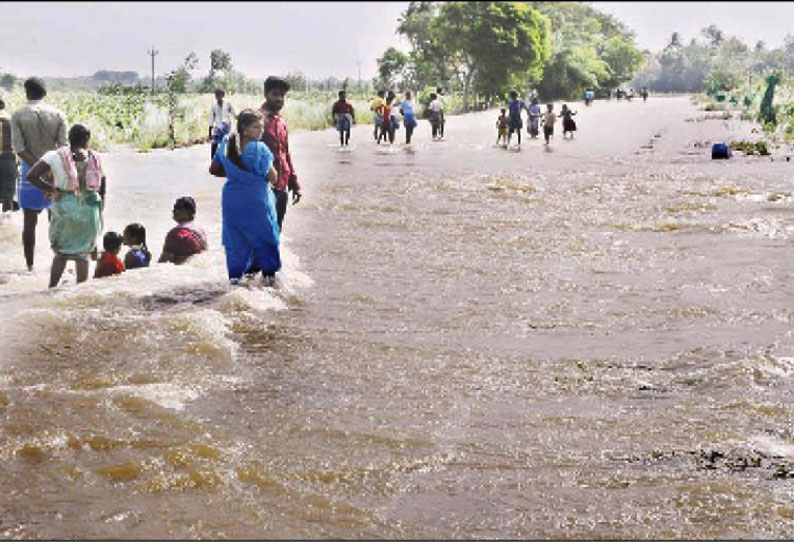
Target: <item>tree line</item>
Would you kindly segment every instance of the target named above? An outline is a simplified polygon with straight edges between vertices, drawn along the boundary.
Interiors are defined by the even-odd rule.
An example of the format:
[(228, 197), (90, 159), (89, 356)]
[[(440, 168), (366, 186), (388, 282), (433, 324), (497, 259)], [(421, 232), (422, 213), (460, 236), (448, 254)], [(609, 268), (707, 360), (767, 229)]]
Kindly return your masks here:
[(562, 2), (411, 2), (398, 21), (397, 33), (408, 39), (412, 49), (407, 53), (390, 46), (378, 60), (378, 74), (374, 82), (377, 87), (423, 89), (429, 86), (444, 86), (462, 94), (464, 111), (469, 108), (472, 95), (486, 99), (501, 97), (511, 88), (526, 89), (535, 88), (543, 100), (580, 98), (585, 90), (592, 90), (601, 95), (634, 78), (646, 57), (634, 44), (634, 34), (619, 20), (584, 3)]
[(673, 32), (667, 45), (656, 54), (646, 53), (646, 64), (635, 80), (636, 84), (648, 86), (651, 90), (659, 92), (705, 92), (714, 93), (734, 89), (756, 80), (768, 72), (781, 72), (794, 75), (794, 35), (786, 35), (782, 46), (770, 49), (762, 39), (750, 47), (737, 37), (727, 35), (713, 23), (700, 31), (699, 38), (693, 37), (687, 42), (679, 32)]

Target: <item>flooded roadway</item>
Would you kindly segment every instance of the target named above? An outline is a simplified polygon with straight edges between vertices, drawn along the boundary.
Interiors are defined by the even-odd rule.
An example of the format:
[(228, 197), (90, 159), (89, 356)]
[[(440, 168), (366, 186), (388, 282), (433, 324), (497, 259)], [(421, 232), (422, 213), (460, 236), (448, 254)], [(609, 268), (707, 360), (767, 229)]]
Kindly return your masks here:
[(284, 267), (275, 292), (255, 285), (232, 289), (226, 283), (220, 239), (220, 181), (207, 175), (207, 147), (143, 155), (124, 151), (106, 155), (110, 191), (105, 227), (119, 231), (131, 220), (145, 223), (155, 258), (169, 226), (171, 202), (180, 195), (194, 194), (212, 249), (186, 266), (161, 265), (47, 293), (49, 256), (45, 229), (40, 227), (36, 274), (26, 274), (19, 244), (20, 216), (0, 225), (0, 296), (3, 300), (0, 376), (0, 536), (8, 538), (741, 538), (794, 537), (794, 439), (790, 399), (794, 369), (792, 245), (792, 163), (753, 156), (710, 161), (710, 141), (751, 136), (749, 123), (708, 119), (686, 98), (651, 98), (647, 103), (601, 102), (579, 110), (577, 139), (563, 142), (558, 128), (550, 149), (526, 139), (520, 151), (494, 147), (496, 111), (448, 118), (446, 142), (431, 142), (426, 121), (415, 134), (413, 148), (375, 146), (368, 126), (354, 128), (351, 150), (338, 150), (333, 132), (292, 134), (293, 156), (306, 196), (285, 218)]

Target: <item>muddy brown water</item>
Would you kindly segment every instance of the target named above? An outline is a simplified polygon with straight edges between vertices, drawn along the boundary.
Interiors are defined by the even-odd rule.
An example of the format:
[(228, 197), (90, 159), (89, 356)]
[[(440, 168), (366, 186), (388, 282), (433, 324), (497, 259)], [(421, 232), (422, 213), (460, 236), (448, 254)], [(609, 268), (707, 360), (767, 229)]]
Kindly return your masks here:
[(558, 128), (550, 149), (526, 138), (520, 150), (496, 148), (496, 111), (448, 118), (446, 142), (431, 142), (426, 122), (416, 131), (414, 148), (375, 146), (368, 126), (354, 128), (351, 150), (338, 150), (334, 131), (293, 134), (294, 160), (305, 187), (304, 201), (287, 211), (283, 270), (275, 291), (253, 283), (232, 289), (226, 283), (220, 237), (220, 181), (207, 175), (207, 147), (139, 154), (124, 150), (106, 154), (110, 192), (105, 226), (120, 231), (131, 220), (145, 223), (156, 259), (170, 221), (171, 202), (182, 194), (194, 194), (212, 249), (185, 266), (158, 265), (75, 287), (71, 273), (62, 289), (46, 291), (50, 255), (44, 227), (39, 229), (36, 272), (23, 271), (19, 215), (0, 224), (0, 327), (0, 536), (7, 538), (787, 538), (794, 536), (794, 441), (791, 398), (794, 369), (792, 245), (792, 163), (753, 156), (711, 162), (706, 142), (752, 136), (749, 123), (708, 119), (686, 98), (652, 98), (647, 102), (599, 102), (579, 110), (577, 139), (563, 142)]

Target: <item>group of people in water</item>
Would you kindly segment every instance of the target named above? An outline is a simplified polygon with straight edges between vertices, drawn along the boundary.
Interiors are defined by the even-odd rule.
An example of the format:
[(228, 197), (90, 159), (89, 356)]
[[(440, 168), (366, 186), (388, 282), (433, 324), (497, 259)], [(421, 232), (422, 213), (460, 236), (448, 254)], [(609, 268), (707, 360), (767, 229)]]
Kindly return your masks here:
[[(50, 288), (58, 285), (69, 259), (75, 262), (77, 283), (87, 281), (89, 260), (96, 260), (95, 279), (150, 265), (152, 257), (146, 243), (146, 229), (140, 222), (127, 225), (121, 234), (110, 230), (102, 236), (103, 252), (100, 257), (96, 242), (103, 230), (107, 182), (100, 155), (90, 148), (91, 131), (79, 122), (68, 129), (64, 113), (44, 102), (47, 92), (44, 81), (33, 76), (24, 82), (27, 103), (8, 116), (0, 99), (0, 204), (4, 213), (21, 207), (23, 214), (22, 246), (28, 269), (33, 271), (37, 224), (41, 211), (46, 210), (49, 221), (49, 239), (54, 254), (50, 277)], [(290, 153), (287, 127), (280, 113), (291, 85), (283, 78), (270, 76), (264, 81), (264, 101), (258, 110), (246, 109), (237, 114), (222, 89), (217, 89), (210, 114), (209, 131), (211, 154), (210, 174), (226, 179), (221, 196), (222, 236), (229, 282), (237, 285), (244, 275), (251, 276), (261, 272), (266, 285), (272, 285), (281, 266), (280, 235), (290, 199), (295, 206), (303, 197)], [(496, 122), (498, 130), (497, 145), (508, 146), (514, 134), (521, 145), (522, 111), (527, 111), (527, 132), (532, 139), (538, 138), (542, 124), (545, 144), (549, 145), (558, 116), (549, 102), (544, 113), (533, 92), (523, 101), (513, 89)], [(182, 264), (194, 254), (207, 250), (207, 235), (195, 222), (196, 202), (190, 195), (176, 199), (171, 214), (177, 225), (167, 233), (158, 263)], [(417, 112), (411, 91), (406, 91), (401, 101), (394, 92), (382, 90), (369, 104), (374, 116), (373, 140), (393, 143), (402, 118), (407, 145), (417, 124)], [(331, 109), (342, 146), (347, 146), (356, 114), (343, 89)], [(442, 87), (431, 94), (427, 114), (434, 140), (444, 138), (446, 104)], [(576, 132), (575, 112), (563, 104), (560, 113), (564, 138)], [(130, 247), (123, 260), (119, 256), (122, 246)], [(585, 104), (590, 105), (594, 95), (585, 93)]]
[[(519, 99), (517, 90), (512, 90), (509, 94), (509, 100), (506, 108), (502, 108), (496, 122), (497, 132), (496, 144), (507, 148), (514, 133), (517, 137), (517, 144), (521, 146), (521, 131), (523, 127), (522, 111), (527, 110), (527, 131), (531, 139), (538, 139), (542, 123), (545, 145), (549, 145), (554, 132), (554, 127), (558, 117), (554, 112), (553, 103), (546, 103), (546, 112), (542, 113), (538, 98), (532, 93), (526, 100)], [(577, 128), (573, 117), (578, 113), (568, 108), (567, 104), (563, 104), (559, 114), (562, 118), (563, 138), (569, 133), (572, 139)]]
[[(146, 242), (146, 229), (141, 223), (130, 223), (121, 233), (107, 230), (102, 237), (103, 253), (99, 254), (97, 242), (104, 228), (104, 210), (108, 184), (100, 155), (90, 148), (91, 131), (78, 122), (68, 129), (65, 113), (44, 102), (47, 92), (45, 82), (33, 76), (24, 82), (27, 103), (8, 116), (0, 99), (0, 199), (4, 213), (20, 208), (23, 213), (22, 245), (28, 270), (33, 271), (38, 216), (45, 210), (49, 221), (49, 239), (53, 254), (49, 287), (59, 284), (68, 261), (74, 260), (77, 284), (88, 280), (90, 259), (97, 261), (93, 278), (101, 278), (149, 266), (153, 258)], [(267, 285), (272, 285), (281, 266), (279, 239), (291, 192), (293, 204), (298, 204), (302, 195), (289, 150), (287, 127), (280, 114), (290, 84), (281, 77), (268, 77), (265, 82), (265, 101), (259, 110), (247, 109), (236, 115), (232, 106), (224, 101), (224, 92), (219, 88), (211, 112), (210, 129), (212, 160), (209, 170), (212, 175), (226, 178), (222, 193), (222, 243), (225, 249), (228, 275), (232, 284), (237, 284), (244, 274), (253, 275), (261, 271)], [(203, 229), (195, 224), (196, 202), (191, 196), (181, 196), (173, 204), (172, 217), (177, 224), (166, 236), (158, 263), (182, 264), (194, 255), (207, 250), (207, 237)], [(119, 256), (123, 245), (129, 248), (123, 260)]]

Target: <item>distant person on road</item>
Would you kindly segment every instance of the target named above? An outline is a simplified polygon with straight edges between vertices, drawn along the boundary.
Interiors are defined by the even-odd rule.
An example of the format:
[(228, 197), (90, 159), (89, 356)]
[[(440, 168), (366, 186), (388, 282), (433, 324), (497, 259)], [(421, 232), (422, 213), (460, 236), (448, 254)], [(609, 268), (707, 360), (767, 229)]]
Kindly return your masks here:
[(572, 117), (578, 113), (572, 111), (568, 108), (567, 104), (563, 104), (561, 110), (560, 114), (562, 118), (563, 134), (563, 138), (565, 138), (567, 133), (569, 133), (572, 140), (574, 136), (574, 133), (577, 129), (576, 123)]
[(376, 98), (371, 101), (370, 105), (370, 109), (373, 113), (373, 119), (374, 127), (373, 136), (376, 141), (379, 141), (379, 132), (382, 121), (381, 111), (385, 101), (386, 90), (379, 90)]
[(355, 121), (355, 117), (354, 108), (352, 104), (346, 100), (346, 91), (342, 90), (338, 92), (338, 100), (332, 105), (332, 114), (337, 129), (339, 133), (340, 141), (340, 146), (345, 146), (349, 145), (351, 126)]
[(394, 143), (395, 131), (392, 121), (392, 103), (395, 97), (395, 95), (390, 91), (380, 109), (381, 124), (380, 131), (377, 142), (380, 144), (381, 139), (387, 140), (391, 143)]
[(496, 142), (497, 145), (502, 145), (507, 146), (509, 141), (508, 136), (508, 127), (509, 123), (505, 107), (500, 110), (500, 114), (496, 122), (496, 125), (498, 129), (498, 134)]
[(445, 115), (446, 103), (446, 99), (443, 87), (437, 87), (436, 91), (437, 97), (441, 104), (440, 118), (439, 127), (439, 137), (443, 139), (445, 134), (445, 124), (446, 120)]
[(554, 125), (557, 119), (557, 118), (553, 111), (553, 104), (548, 102), (547, 107), (547, 111), (544, 115), (543, 120), (543, 129), (544, 133), (545, 145), (549, 145), (550, 139), (554, 132)]
[[(57, 286), (68, 260), (74, 260), (78, 284), (88, 279), (89, 256), (95, 251), (98, 237), (102, 229), (102, 212), (106, 187), (106, 180), (99, 155), (88, 148), (92, 133), (82, 124), (75, 124), (68, 130), (69, 145), (45, 153), (28, 172), (30, 183), (52, 201), (52, 216), (49, 228), (49, 239), (54, 255), (51, 269), (50, 288)], [(42, 178), (50, 178), (53, 182), (47, 182)]]
[(289, 83), (281, 77), (269, 76), (264, 83), (266, 101), (259, 107), (263, 117), (264, 130), (262, 140), (273, 155), (275, 169), (278, 175), (277, 183), (274, 190), (279, 231), (281, 231), (289, 200), (289, 192), (292, 191), (292, 205), (296, 205), (302, 199), (302, 193), (291, 157), (289, 146), (287, 127), (279, 113), (284, 105), (286, 93), (290, 90)]
[(643, 102), (646, 102), (648, 97), (648, 91), (647, 87), (643, 87), (641, 91), (641, 95), (643, 99)]
[(14, 200), (19, 172), (18, 174), (17, 158), (13, 150), (12, 144), (11, 121), (9, 116), (5, 110), (5, 103), (0, 98), (0, 204), (2, 212), (5, 213), (15, 210), (14, 205)]
[(438, 95), (435, 93), (430, 93), (430, 102), (429, 106), (430, 116), (429, 120), (432, 130), (432, 140), (440, 139), (442, 136), (440, 135), (441, 131), (442, 121), (444, 117), (444, 105), (442, 101), (438, 99)]
[(529, 118), (528, 121), (528, 132), (532, 139), (537, 139), (539, 135), (539, 130), (540, 120), (542, 116), (542, 111), (537, 98), (533, 98), (528, 109)]
[(406, 134), (406, 145), (410, 144), (413, 132), (417, 125), (415, 109), (415, 105), (412, 99), (412, 91), (405, 91), (405, 98), (400, 105), (400, 110), (403, 116)]
[(219, 143), (224, 136), (230, 133), (232, 124), (235, 118), (236, 114), (232, 104), (224, 100), (225, 91), (219, 88), (215, 90), (215, 96), (216, 102), (212, 104), (209, 131), (211, 142), (211, 158), (214, 156)]
[(591, 106), (592, 103), (594, 99), (594, 91), (590, 90), (586, 90), (584, 96), (584, 100), (587, 107)]
[(508, 126), (508, 146), (512, 137), (513, 133), (516, 133), (519, 147), (521, 144), (521, 130), (523, 127), (523, 122), (521, 116), (521, 111), (526, 107), (524, 101), (520, 99), (519, 100), (517, 91), (513, 90), (509, 93), (510, 98), (507, 109), (509, 121)]
[(35, 77), (25, 80), (24, 87), (28, 103), (16, 110), (11, 117), (12, 147), (21, 160), (20, 177), (18, 192), (19, 206), (23, 209), (24, 221), (22, 236), (24, 253), (28, 269), (33, 271), (38, 215), (43, 209), (47, 209), (49, 218), (52, 201), (46, 198), (43, 192), (28, 180), (28, 174), (31, 167), (48, 152), (67, 145), (67, 137), (66, 118), (63, 112), (42, 102), (48, 93), (43, 80)]
[(208, 249), (207, 238), (203, 230), (194, 223), (197, 207), (194, 199), (189, 196), (184, 196), (177, 199), (173, 205), (172, 216), (177, 225), (169, 231), (166, 237), (158, 263), (166, 263), (170, 262), (178, 265), (184, 263), (192, 256)]

